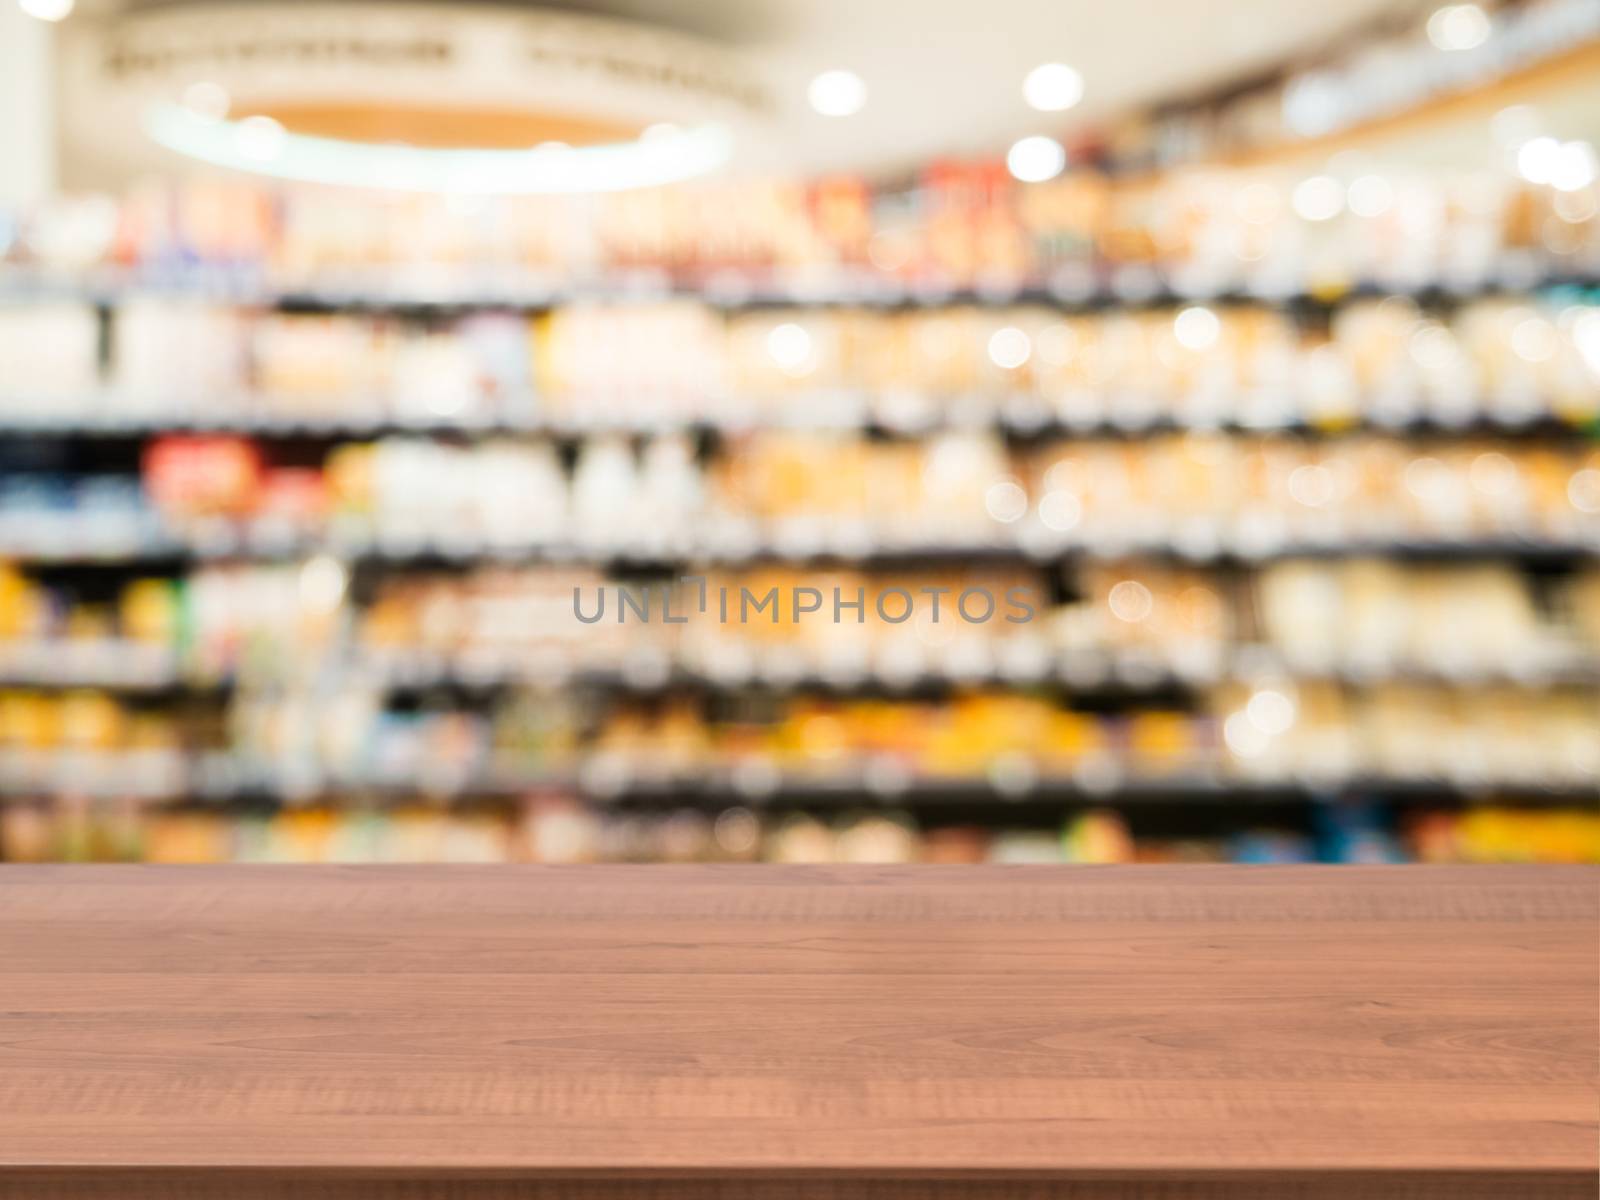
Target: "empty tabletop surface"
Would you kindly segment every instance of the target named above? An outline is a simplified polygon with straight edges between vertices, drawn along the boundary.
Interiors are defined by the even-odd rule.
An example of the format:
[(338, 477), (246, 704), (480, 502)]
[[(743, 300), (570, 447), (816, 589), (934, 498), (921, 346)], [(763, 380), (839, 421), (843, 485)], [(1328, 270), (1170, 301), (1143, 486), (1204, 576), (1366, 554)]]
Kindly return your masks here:
[(120, 1170), (253, 1172), (274, 1177), (561, 1178), (1177, 1179), (1450, 1173), (1571, 1181), (1596, 1172), (1599, 873), (1588, 868), (1302, 867), (8, 867), (0, 868), (0, 1182)]

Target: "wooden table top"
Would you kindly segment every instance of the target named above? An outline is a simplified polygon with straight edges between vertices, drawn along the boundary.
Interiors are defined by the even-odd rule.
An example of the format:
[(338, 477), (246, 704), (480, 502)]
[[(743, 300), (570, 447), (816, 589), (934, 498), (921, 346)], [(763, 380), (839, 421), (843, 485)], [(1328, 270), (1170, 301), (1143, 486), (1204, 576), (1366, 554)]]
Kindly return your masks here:
[(1444, 1196), (1595, 1195), (1600, 870), (1563, 868), (47, 867), (0, 867), (0, 1197), (195, 1196), (224, 1176), (230, 1197), (727, 1196), (1284, 1196)]

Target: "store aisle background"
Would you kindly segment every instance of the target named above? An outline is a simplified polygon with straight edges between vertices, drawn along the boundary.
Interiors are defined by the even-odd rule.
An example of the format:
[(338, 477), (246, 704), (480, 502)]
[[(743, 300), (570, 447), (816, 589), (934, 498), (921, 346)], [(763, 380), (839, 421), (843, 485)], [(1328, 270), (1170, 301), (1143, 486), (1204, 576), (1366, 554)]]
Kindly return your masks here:
[(1197, 6), (1142, 6), (940, 5), (970, 26), (971, 68), (949, 92), (978, 98), (939, 115), (957, 46), (946, 26), (890, 46), (896, 4), (829, 35), (798, 4), (678, 6), (681, 28), (584, 24), (528, 6), (0, 4), (0, 860), (303, 861), (1600, 861), (1600, 6), (1590, 0), (1434, 6), (1372, 3), (1308, 15), (1241, 0), (1195, 28)]

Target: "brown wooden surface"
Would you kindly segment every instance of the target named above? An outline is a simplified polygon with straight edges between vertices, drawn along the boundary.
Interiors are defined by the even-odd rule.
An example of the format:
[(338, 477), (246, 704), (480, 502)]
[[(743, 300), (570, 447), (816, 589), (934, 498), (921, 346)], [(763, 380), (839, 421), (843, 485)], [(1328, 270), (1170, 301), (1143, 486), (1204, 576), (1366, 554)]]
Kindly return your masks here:
[(1575, 868), (206, 868), (0, 867), (0, 1196), (60, 1200), (127, 1196), (420, 1200), (636, 1195), (659, 1200), (838, 1197), (1265, 1197), (1281, 1198), (1594, 1196), (1597, 1159), (1597, 1023), (1600, 872)]

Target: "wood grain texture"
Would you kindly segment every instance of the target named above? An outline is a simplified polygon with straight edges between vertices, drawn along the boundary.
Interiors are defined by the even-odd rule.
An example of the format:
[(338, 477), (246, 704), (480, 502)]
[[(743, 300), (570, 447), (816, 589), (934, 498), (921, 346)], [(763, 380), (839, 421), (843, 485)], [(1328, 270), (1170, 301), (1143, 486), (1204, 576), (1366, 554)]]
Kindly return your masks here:
[(770, 1198), (1155, 1197), (1159, 1200), (1594, 1196), (1597, 1165), (1600, 872), (1579, 868), (833, 868), (717, 867), (211, 868), (0, 867), (0, 1196), (45, 1200), (111, 1197), (425, 1200)]
[(887, 1180), (811, 1175), (804, 1178), (755, 1177), (665, 1180), (634, 1177), (608, 1179), (472, 1179), (395, 1180), (345, 1173), (336, 1180), (217, 1173), (119, 1172), (115, 1178), (86, 1179), (81, 1173), (52, 1180), (0, 1180), (0, 1194), (11, 1200), (351, 1200), (657, 1200), (1073, 1200), (1552, 1200), (1593, 1200), (1595, 1181), (1561, 1173), (1494, 1172), (1401, 1174), (1386, 1172), (1253, 1173), (1174, 1179), (1116, 1176), (1023, 1180), (987, 1176), (964, 1179)]

